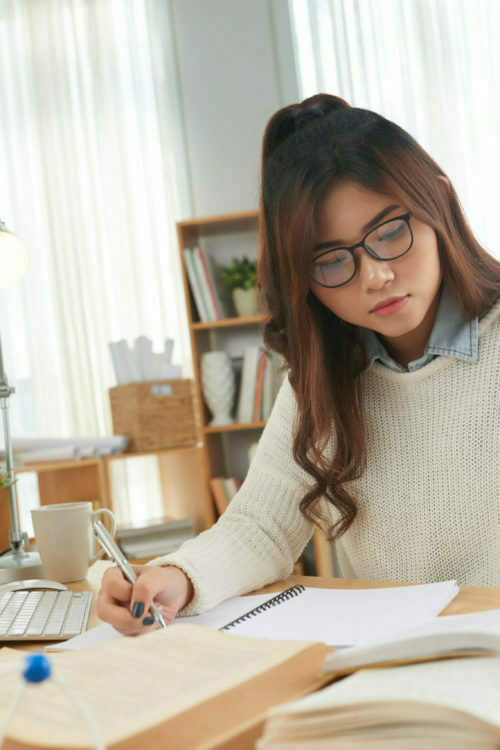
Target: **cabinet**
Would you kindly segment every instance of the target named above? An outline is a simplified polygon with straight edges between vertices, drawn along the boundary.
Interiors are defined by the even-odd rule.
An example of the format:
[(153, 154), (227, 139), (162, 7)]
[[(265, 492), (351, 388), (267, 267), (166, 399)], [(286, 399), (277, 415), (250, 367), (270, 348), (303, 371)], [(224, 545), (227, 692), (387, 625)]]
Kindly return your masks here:
[[(238, 379), (242, 356), (245, 346), (262, 342), (261, 327), (263, 316), (241, 317), (231, 317), (211, 322), (200, 321), (188, 280), (184, 259), (183, 251), (200, 245), (211, 261), (215, 271), (231, 262), (234, 257), (257, 257), (258, 211), (236, 213), (177, 222), (177, 231), (191, 343), (197, 405), (201, 427), (203, 472), (205, 481), (204, 494), (205, 516), (210, 524), (216, 521), (214, 505), (209, 487), (209, 479), (216, 476), (245, 476), (248, 469), (247, 448), (249, 444), (258, 440), (266, 422), (260, 422), (245, 424), (235, 423), (223, 426), (209, 426), (210, 414), (204, 402), (201, 383), (200, 362), (203, 353), (218, 349), (226, 351), (232, 358)], [(318, 575), (333, 575), (330, 547), (321, 534), (314, 533), (314, 554)]]

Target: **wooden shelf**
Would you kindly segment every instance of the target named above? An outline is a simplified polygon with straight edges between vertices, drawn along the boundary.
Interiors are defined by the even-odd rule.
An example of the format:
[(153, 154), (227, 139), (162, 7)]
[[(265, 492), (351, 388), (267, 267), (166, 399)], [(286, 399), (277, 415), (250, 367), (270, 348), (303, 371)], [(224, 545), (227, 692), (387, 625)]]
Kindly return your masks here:
[(127, 452), (120, 454), (105, 455), (100, 457), (106, 461), (110, 461), (155, 455), (153, 456), (160, 456), (175, 453), (181, 453), (195, 450), (201, 447), (201, 443), (197, 443), (192, 445), (167, 448), (148, 451), (143, 451)]
[[(255, 257), (257, 253), (258, 229), (258, 211), (246, 211), (238, 213), (191, 219), (177, 223), (177, 232), (190, 336), (197, 406), (202, 442), (200, 453), (205, 484), (203, 496), (198, 498), (198, 504), (203, 502), (207, 528), (217, 520), (210, 484), (211, 479), (218, 476), (243, 475), (243, 460), (245, 456), (245, 442), (256, 441), (259, 435), (254, 434), (247, 436), (245, 432), (264, 430), (266, 421), (218, 426), (210, 426), (206, 424), (210, 419), (204, 400), (201, 380), (200, 363), (203, 354), (217, 348), (227, 350), (233, 360), (240, 359), (239, 353), (255, 338), (262, 341), (262, 328), (266, 318), (264, 314), (242, 317), (233, 317), (207, 322), (200, 321), (194, 297), (189, 284), (185, 263), (184, 250), (199, 246), (206, 250), (217, 268), (217, 259), (221, 268), (231, 255)], [(325, 540), (315, 541), (315, 556), (318, 575), (332, 575), (330, 556), (330, 546)], [(254, 338), (253, 325), (257, 334)], [(241, 338), (241, 347), (237, 344)]]
[(215, 434), (225, 432), (230, 432), (259, 429), (263, 429), (266, 425), (266, 421), (260, 421), (253, 423), (235, 423), (221, 426), (205, 427), (203, 429), (204, 434)]
[(68, 469), (75, 469), (91, 466), (97, 466), (100, 461), (100, 457), (83, 459), (77, 461), (73, 460), (59, 461), (49, 461), (23, 465), (14, 469), (15, 474), (31, 472), (39, 473), (57, 471)]
[(215, 321), (207, 322), (195, 322), (190, 325), (193, 331), (201, 330), (205, 330), (221, 328), (255, 325), (264, 322), (266, 316), (262, 315), (254, 315), (256, 316), (238, 317), (227, 318)]
[[(203, 457), (203, 443), (198, 443), (193, 445), (147, 451), (131, 452), (86, 459), (32, 463), (15, 469), (15, 475), (32, 472), (37, 474), (40, 505), (77, 501), (93, 501), (95, 507), (102, 507), (113, 510), (111, 487), (111, 478), (112, 464), (116, 461), (153, 455), (157, 459), (162, 495), (162, 501), (166, 514), (176, 518), (190, 517), (197, 531), (202, 531), (208, 526), (204, 507), (200, 503), (200, 496), (205, 490), (206, 480), (202, 472)], [(8, 491), (6, 487), (0, 491), (0, 549), (9, 548), (8, 532), (11, 526)]]
[(152, 455), (156, 456), (171, 453), (189, 451), (197, 448), (201, 445), (198, 443), (193, 445), (147, 451), (127, 452), (116, 454), (108, 454), (97, 457), (76, 460), (54, 461), (50, 461), (27, 464), (15, 468), (15, 474), (31, 472), (39, 473), (57, 471), (68, 469), (75, 469), (84, 468), (88, 466), (97, 466), (101, 460), (110, 461)]
[(183, 221), (177, 223), (178, 231), (179, 235), (188, 235), (192, 231), (205, 236), (213, 236), (222, 234), (231, 231), (239, 232), (252, 230), (257, 227), (258, 212), (254, 210), (228, 214), (197, 218)]

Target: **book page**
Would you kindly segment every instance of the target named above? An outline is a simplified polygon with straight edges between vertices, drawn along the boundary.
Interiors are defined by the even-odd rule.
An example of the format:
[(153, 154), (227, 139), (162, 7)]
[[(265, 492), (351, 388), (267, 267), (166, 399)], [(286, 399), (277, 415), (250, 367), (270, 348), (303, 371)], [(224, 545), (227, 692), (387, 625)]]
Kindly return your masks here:
[(393, 668), (364, 670), (333, 684), (319, 692), (288, 704), (272, 713), (286, 714), (305, 711), (328, 710), (334, 707), (358, 704), (358, 708), (363, 702), (394, 703), (411, 700), (448, 707), (468, 713), (477, 718), (500, 727), (500, 657), (476, 657), (433, 662)]
[(500, 651), (500, 609), (496, 609), (465, 614), (438, 617), (425, 624), (362, 646), (348, 648), (329, 655), (325, 661), (323, 668), (324, 672), (342, 670), (380, 662), (392, 662), (398, 660), (406, 660), (422, 657), (442, 655), (452, 652), (462, 652), (478, 650)]
[[(219, 693), (237, 685), (299, 653), (308, 644), (300, 643), (257, 641), (238, 637), (190, 625), (178, 625), (136, 638), (123, 638), (85, 650), (51, 655), (50, 660), (55, 674), (62, 680), (66, 681), (85, 703), (108, 743), (133, 735)], [(37, 747), (42, 746), (68, 748), (92, 743), (82, 718), (52, 680), (36, 685), (28, 685), (6, 735)], [(3, 672), (0, 681), (0, 722), (20, 679), (25, 655), (21, 655), (19, 672)], [(13, 661), (10, 652), (0, 664)]]

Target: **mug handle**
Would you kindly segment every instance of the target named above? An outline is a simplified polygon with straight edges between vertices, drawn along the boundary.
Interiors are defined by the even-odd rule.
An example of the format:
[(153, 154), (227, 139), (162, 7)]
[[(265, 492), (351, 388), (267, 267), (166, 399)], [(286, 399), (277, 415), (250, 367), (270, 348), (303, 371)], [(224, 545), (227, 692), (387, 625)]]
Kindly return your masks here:
[[(107, 514), (111, 521), (111, 525), (112, 527), (109, 533), (114, 537), (116, 532), (116, 519), (112, 511), (106, 508), (102, 508), (91, 512), (91, 520), (92, 526), (96, 516), (100, 514)], [(101, 547), (96, 553), (89, 558), (89, 566), (93, 564), (97, 559), (101, 558), (105, 550)]]

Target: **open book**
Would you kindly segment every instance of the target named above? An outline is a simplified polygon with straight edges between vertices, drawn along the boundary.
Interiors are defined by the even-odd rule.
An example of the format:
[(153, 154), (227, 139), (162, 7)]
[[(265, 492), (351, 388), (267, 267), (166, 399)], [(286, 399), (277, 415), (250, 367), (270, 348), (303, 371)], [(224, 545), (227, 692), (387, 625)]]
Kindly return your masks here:
[[(68, 684), (87, 707), (103, 737), (107, 750), (155, 750), (161, 747), (170, 750), (207, 750), (229, 740), (226, 748), (251, 748), (262, 727), (266, 710), (270, 707), (298, 697), (326, 683), (327, 677), (321, 674), (321, 666), (329, 649), (325, 644), (247, 639), (197, 626), (181, 624), (136, 638), (124, 638), (99, 645), (87, 650), (51, 655), (53, 673)], [(53, 682), (49, 680), (25, 691), (8, 727), (5, 747), (18, 750), (92, 748), (94, 744), (82, 718)], [(0, 654), (0, 667), (10, 661), (19, 664), (19, 669), (2, 673), (0, 681), (0, 725), (20, 682), (24, 654), (6, 648)]]
[(372, 750), (478, 750), (497, 750), (500, 745), (500, 657), (453, 659), (384, 669), (362, 670), (314, 694), (272, 710), (262, 737), (256, 744), (257, 750), (352, 750), (368, 748)]
[(485, 653), (500, 652), (500, 609), (496, 609), (461, 615), (442, 616), (422, 625), (382, 639), (337, 651), (328, 656), (323, 667), (324, 672), (333, 672), (337, 675), (348, 674), (360, 668), (376, 665), (383, 666), (436, 659)]

